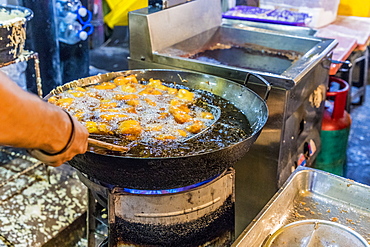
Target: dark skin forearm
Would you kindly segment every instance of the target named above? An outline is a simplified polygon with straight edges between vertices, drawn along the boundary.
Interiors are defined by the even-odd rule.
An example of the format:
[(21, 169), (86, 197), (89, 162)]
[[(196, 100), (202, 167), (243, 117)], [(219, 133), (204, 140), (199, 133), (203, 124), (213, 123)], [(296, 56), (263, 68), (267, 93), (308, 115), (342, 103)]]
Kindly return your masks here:
[[(72, 128), (71, 122), (66, 113), (60, 108), (45, 102), (35, 95), (27, 92), (22, 89), (1, 72), (0, 74), (0, 107), (1, 111), (0, 118), (0, 145), (4, 145), (30, 149), (40, 149), (50, 153), (55, 153), (61, 150), (65, 146), (68, 141)], [(77, 154), (86, 151), (88, 132), (75, 120), (76, 132), (77, 135), (76, 144), (75, 150), (66, 158), (55, 164), (60, 166), (60, 162), (65, 161)], [(83, 147), (76, 147), (78, 145)]]

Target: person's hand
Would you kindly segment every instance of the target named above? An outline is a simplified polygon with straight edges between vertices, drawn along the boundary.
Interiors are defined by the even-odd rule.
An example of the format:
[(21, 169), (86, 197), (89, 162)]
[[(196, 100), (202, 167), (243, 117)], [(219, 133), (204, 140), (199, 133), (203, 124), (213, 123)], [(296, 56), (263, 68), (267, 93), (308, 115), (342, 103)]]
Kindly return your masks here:
[(76, 155), (85, 153), (87, 149), (88, 143), (88, 138), (89, 134), (87, 130), (83, 125), (79, 123), (77, 119), (73, 117), (70, 118), (73, 122), (74, 131), (72, 139), (69, 144), (67, 148), (58, 154), (55, 155), (46, 153), (46, 152), (37, 149), (29, 150), (29, 152), (32, 156), (46, 164), (52, 166), (57, 167), (70, 160)]

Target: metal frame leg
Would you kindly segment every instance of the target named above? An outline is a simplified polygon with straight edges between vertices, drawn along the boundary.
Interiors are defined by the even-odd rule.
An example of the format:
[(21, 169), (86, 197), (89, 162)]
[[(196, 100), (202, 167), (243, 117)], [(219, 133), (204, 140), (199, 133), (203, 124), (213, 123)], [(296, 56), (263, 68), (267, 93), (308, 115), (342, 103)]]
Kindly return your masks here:
[(88, 247), (95, 247), (96, 245), (95, 233), (96, 229), (96, 222), (95, 218), (96, 212), (96, 202), (92, 192), (89, 188), (88, 191), (88, 200), (87, 219), (87, 233)]

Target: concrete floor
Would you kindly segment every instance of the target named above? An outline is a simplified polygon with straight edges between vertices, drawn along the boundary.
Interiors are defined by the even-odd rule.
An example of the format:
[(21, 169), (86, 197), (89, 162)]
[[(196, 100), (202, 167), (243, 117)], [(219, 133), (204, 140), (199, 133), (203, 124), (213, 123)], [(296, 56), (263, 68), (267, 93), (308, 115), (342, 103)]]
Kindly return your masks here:
[(345, 177), (352, 179), (358, 182), (370, 185), (370, 115), (368, 111), (370, 107), (370, 86), (368, 85), (366, 89), (366, 96), (367, 100), (360, 106), (352, 106), (350, 114), (352, 119), (351, 129), (349, 139), (347, 151), (347, 169)]

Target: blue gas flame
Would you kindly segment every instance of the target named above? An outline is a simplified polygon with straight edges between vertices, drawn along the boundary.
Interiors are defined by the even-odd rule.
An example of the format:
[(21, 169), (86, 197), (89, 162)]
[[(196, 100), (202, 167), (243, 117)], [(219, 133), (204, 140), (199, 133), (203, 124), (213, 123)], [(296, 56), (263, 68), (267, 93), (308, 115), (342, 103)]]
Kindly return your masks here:
[(176, 193), (189, 190), (200, 186), (209, 182), (216, 178), (218, 176), (216, 176), (212, 178), (195, 184), (179, 188), (170, 189), (160, 190), (145, 190), (133, 189), (123, 188), (123, 191), (128, 193), (135, 194), (155, 195), (162, 194), (167, 194)]

